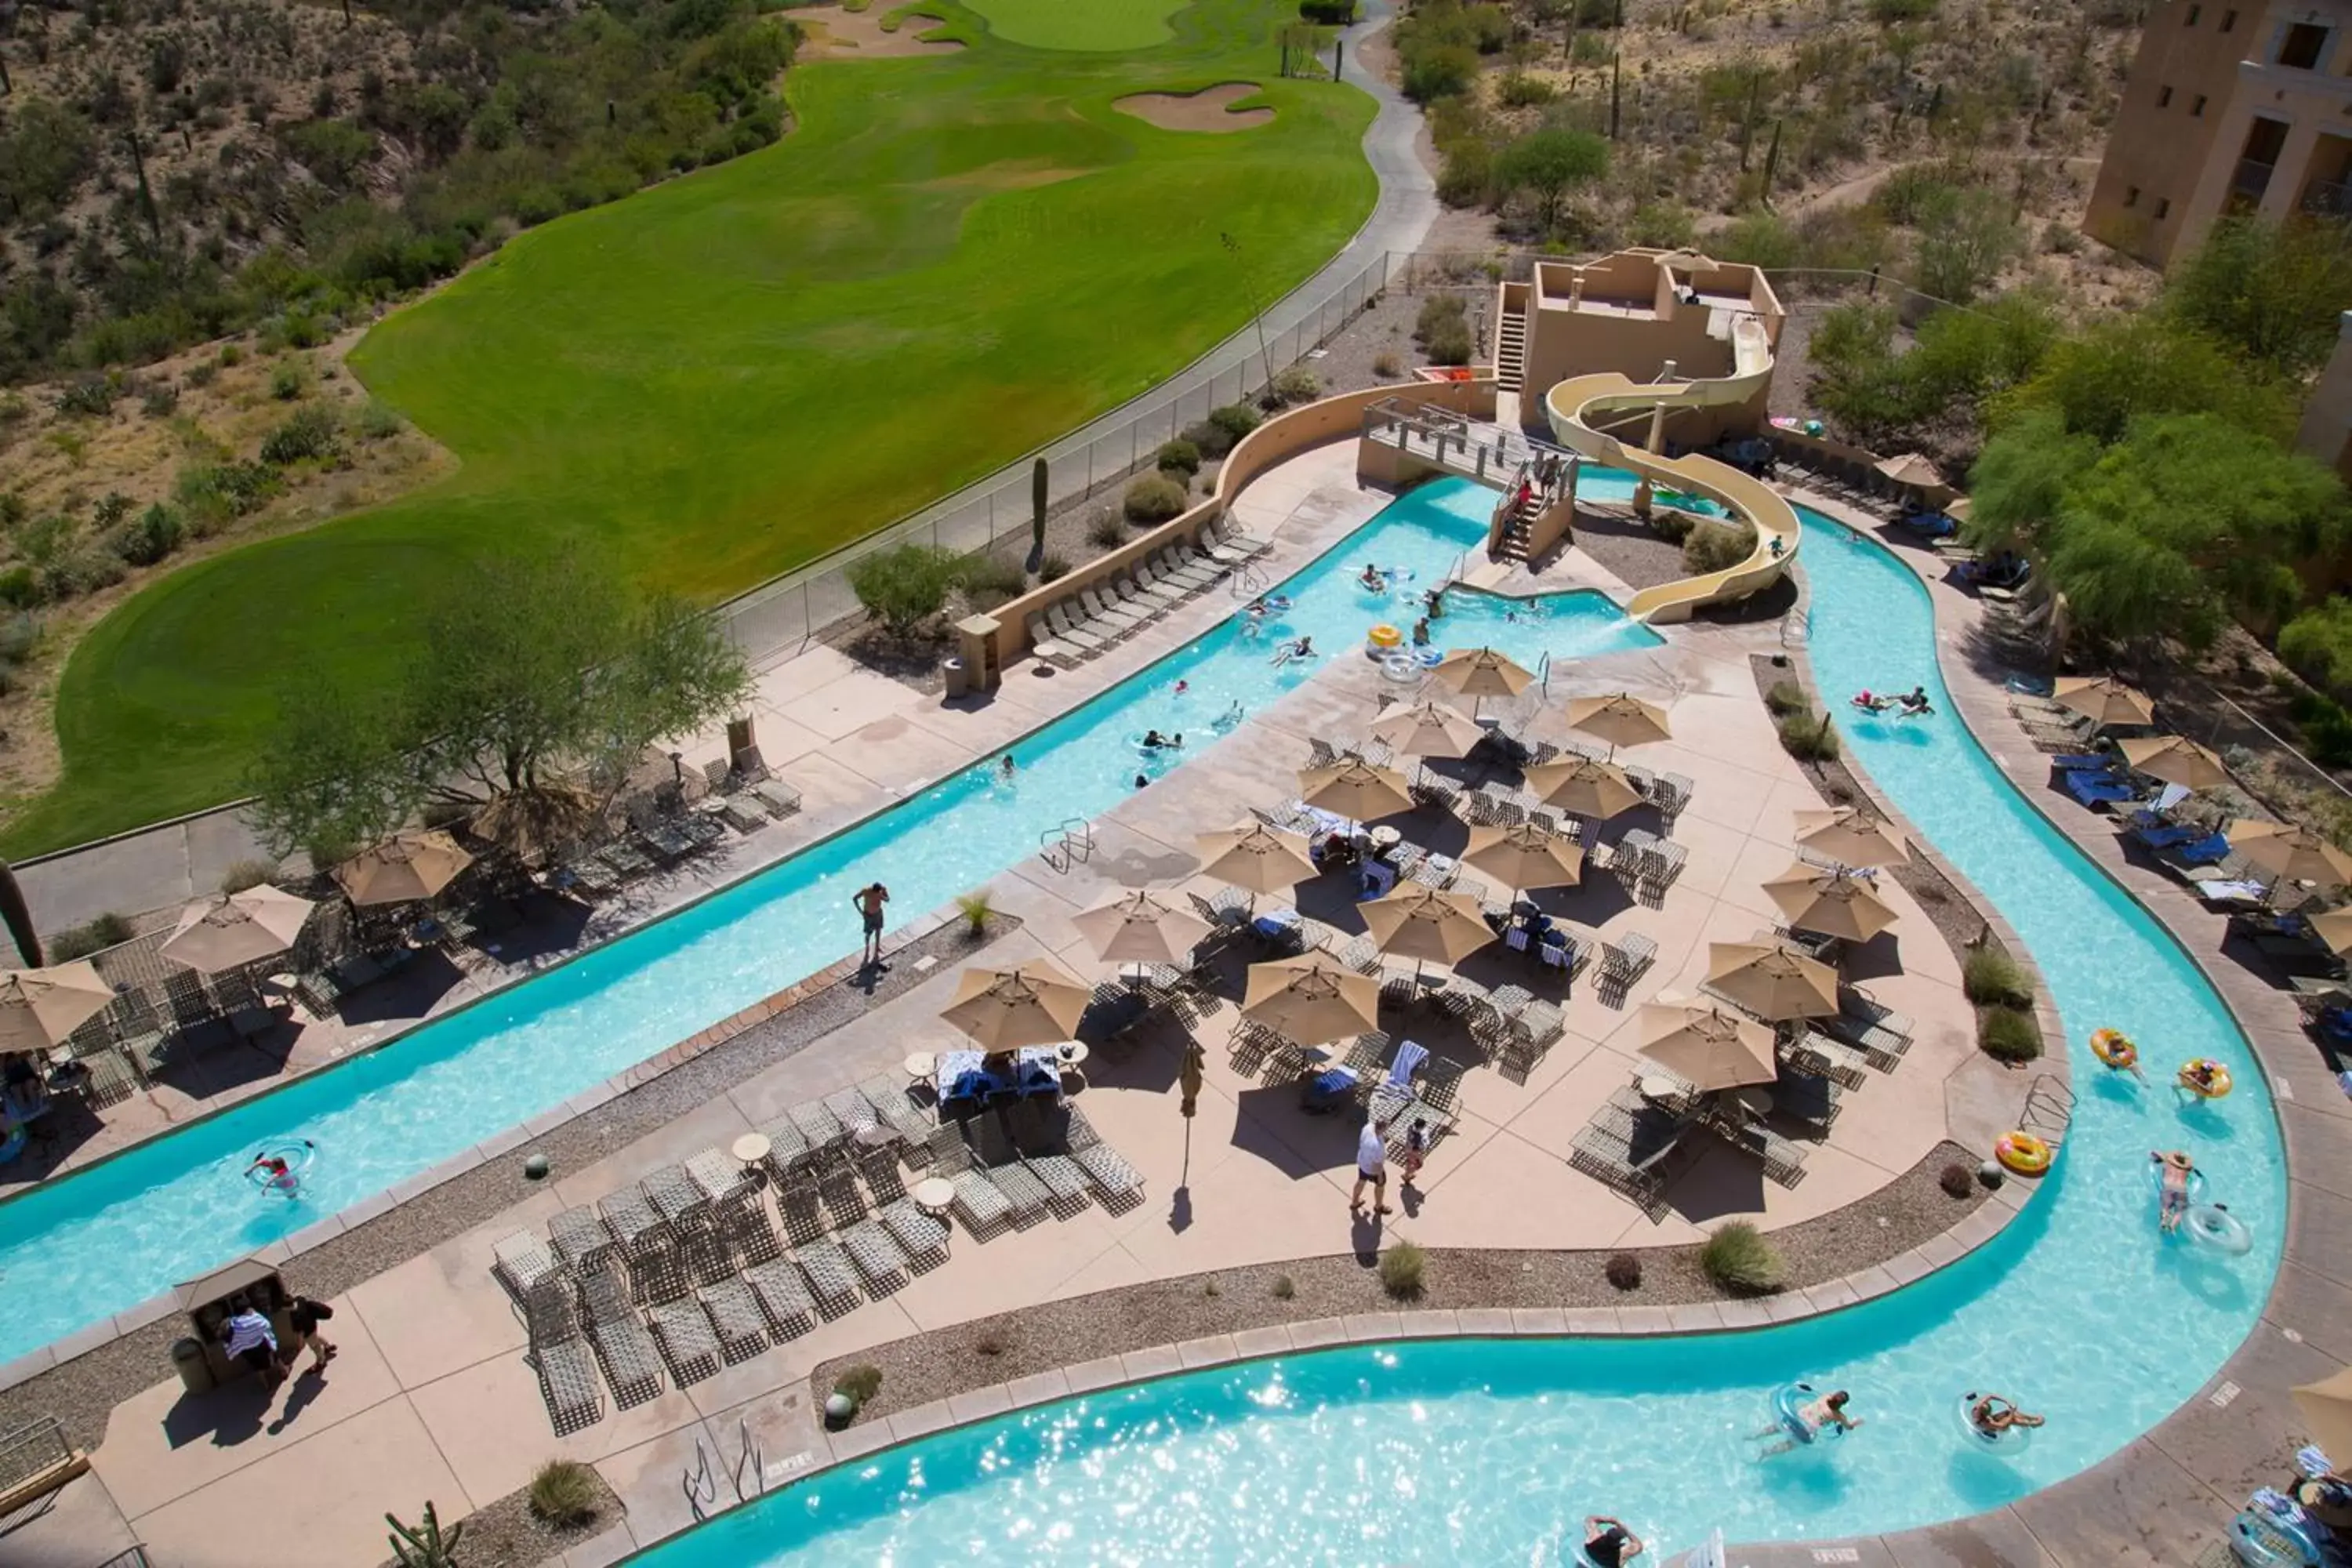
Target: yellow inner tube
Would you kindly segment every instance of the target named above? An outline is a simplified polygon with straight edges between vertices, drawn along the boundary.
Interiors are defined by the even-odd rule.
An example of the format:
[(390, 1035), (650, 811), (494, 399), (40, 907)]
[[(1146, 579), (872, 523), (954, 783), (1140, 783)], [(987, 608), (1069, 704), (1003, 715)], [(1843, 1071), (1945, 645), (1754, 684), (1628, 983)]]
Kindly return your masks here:
[(2051, 1164), (2052, 1150), (2046, 1142), (2030, 1132), (2019, 1129), (2003, 1134), (1996, 1141), (1994, 1151), (1996, 1158), (2005, 1168), (2022, 1175), (2037, 1176), (2047, 1172)]
[(2113, 1068), (2128, 1068), (2136, 1064), (2137, 1056), (2136, 1044), (2120, 1032), (2110, 1028), (2103, 1028), (2094, 1032), (2089, 1042), (2096, 1057), (2105, 1064)]
[[(2181, 1088), (2205, 1099), (2218, 1099), (2229, 1095), (2233, 1086), (2231, 1076), (2227, 1067), (2208, 1058), (2199, 1058), (2184, 1064), (2180, 1070), (2177, 1080)], [(2210, 1071), (2210, 1082), (2200, 1082), (2194, 1075), (2194, 1069), (2200, 1067), (2209, 1068)]]
[(1402, 641), (1402, 633), (1396, 626), (1386, 624), (1380, 624), (1372, 626), (1368, 635), (1370, 643), (1375, 647), (1384, 648), (1397, 647)]

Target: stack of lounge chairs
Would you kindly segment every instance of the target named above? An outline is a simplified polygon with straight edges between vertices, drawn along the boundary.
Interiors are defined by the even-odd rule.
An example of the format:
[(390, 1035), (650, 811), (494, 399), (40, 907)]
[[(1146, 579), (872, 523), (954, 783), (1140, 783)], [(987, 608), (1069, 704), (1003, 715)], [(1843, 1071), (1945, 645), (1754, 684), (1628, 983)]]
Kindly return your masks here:
[(1239, 566), (1271, 548), (1265, 542), (1211, 523), (1202, 529), (1200, 545), (1179, 543), (1154, 551), (1102, 583), (1081, 587), (1026, 619), (1032, 650), (1050, 663), (1066, 668), (1095, 656), (1228, 577)]

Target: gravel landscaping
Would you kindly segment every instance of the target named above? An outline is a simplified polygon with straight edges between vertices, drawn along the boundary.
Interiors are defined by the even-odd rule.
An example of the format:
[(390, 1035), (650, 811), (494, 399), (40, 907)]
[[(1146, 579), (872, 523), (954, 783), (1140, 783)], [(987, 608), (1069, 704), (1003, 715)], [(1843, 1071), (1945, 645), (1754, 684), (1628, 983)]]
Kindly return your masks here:
[[(625, 1512), (622, 1503), (593, 1467), (581, 1466), (582, 1475), (596, 1493), (593, 1511), (579, 1523), (560, 1527), (542, 1521), (530, 1511), (530, 1488), (522, 1488), (458, 1520), (442, 1519), (445, 1531), (451, 1523), (462, 1522), (463, 1531), (455, 1560), (467, 1568), (535, 1568), (614, 1528)], [(394, 1510), (412, 1529), (421, 1521), (421, 1504), (414, 1515)], [(395, 1561), (387, 1558), (382, 1568), (400, 1568)]]

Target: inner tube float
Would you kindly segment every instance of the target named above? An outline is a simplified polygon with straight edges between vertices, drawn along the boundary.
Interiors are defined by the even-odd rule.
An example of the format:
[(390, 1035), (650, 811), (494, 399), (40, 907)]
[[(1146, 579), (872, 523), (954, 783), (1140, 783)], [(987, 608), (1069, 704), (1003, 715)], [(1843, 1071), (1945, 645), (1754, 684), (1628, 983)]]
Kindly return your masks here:
[(2231, 1531), (2231, 1548), (2238, 1560), (2257, 1568), (2315, 1568), (2328, 1561), (2317, 1524), (2300, 1505), (2265, 1489), (2250, 1498), (2246, 1508), (2234, 1519)]
[(1440, 650), (1433, 647), (1424, 647), (1414, 651), (1412, 655), (1423, 668), (1433, 668), (1442, 662), (1444, 656)]
[[(2152, 1153), (2146, 1168), (2149, 1185), (2160, 1202), (2164, 1185), (2164, 1175), (2167, 1166), (2159, 1155)], [(2207, 1182), (2203, 1170), (2192, 1170), (2188, 1175), (2186, 1184), (2187, 1195), (2192, 1205), (2201, 1203), (2206, 1191)]]
[(1403, 640), (1403, 633), (1393, 624), (1382, 623), (1372, 626), (1367, 635), (1367, 642), (1376, 658), (1380, 653), (1399, 647)]
[(2048, 1143), (2037, 1136), (2021, 1129), (2013, 1130), (2000, 1136), (1994, 1143), (1994, 1156), (2003, 1167), (2019, 1175), (2036, 1177), (2047, 1173), (2054, 1152)]
[(278, 1194), (290, 1200), (299, 1193), (301, 1176), (315, 1158), (315, 1145), (306, 1140), (268, 1146), (258, 1152), (244, 1172), (245, 1178), (260, 1191)]
[(2118, 1070), (2129, 1070), (2137, 1065), (2138, 1053), (2133, 1041), (2118, 1030), (2111, 1028), (2103, 1028), (2094, 1031), (2089, 1043), (2095, 1057), (2106, 1067)]
[(2252, 1237), (2246, 1226), (2220, 1204), (2199, 1204), (2189, 1208), (2181, 1226), (2192, 1241), (2209, 1248), (2231, 1256), (2244, 1255), (2252, 1248)]
[(1778, 1425), (1799, 1445), (1807, 1446), (1843, 1436), (1845, 1428), (1832, 1421), (1819, 1428), (1808, 1425), (1800, 1413), (1802, 1406), (1818, 1396), (1818, 1392), (1810, 1384), (1797, 1383), (1785, 1385), (1775, 1391), (1769, 1401), (1771, 1413)]
[(1990, 1433), (1979, 1427), (1972, 1416), (1975, 1406), (1988, 1396), (1985, 1393), (1972, 1391), (1963, 1394), (1954, 1406), (1956, 1418), (1962, 1436), (1970, 1447), (1980, 1452), (2014, 1455), (2030, 1447), (2032, 1428), (2012, 1426), (1999, 1432)]
[(1419, 660), (1409, 651), (1402, 649), (1392, 649), (1380, 658), (1381, 672), (1386, 679), (1402, 683), (1420, 679), (1423, 668)]
[[(2227, 1067), (2210, 1058), (2197, 1058), (2183, 1064), (2176, 1079), (2178, 1087), (2203, 1099), (2217, 1100), (2227, 1096), (2234, 1086), (2231, 1076)], [(2210, 1082), (2200, 1082), (2195, 1072), (2200, 1068), (2209, 1069)]]

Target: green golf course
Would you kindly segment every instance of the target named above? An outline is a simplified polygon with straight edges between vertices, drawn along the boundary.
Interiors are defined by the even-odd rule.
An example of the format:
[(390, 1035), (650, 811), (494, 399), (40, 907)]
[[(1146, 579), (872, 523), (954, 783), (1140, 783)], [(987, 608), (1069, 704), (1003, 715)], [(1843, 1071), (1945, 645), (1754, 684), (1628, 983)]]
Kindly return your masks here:
[[(942, 0), (919, 7), (970, 46), (958, 54), (802, 63), (785, 77), (793, 127), (776, 146), (527, 232), (441, 290), (386, 318), (351, 360), (368, 387), (462, 458), (453, 479), (390, 504), (193, 564), (144, 589), (94, 628), (68, 660), (57, 699), (64, 780), (13, 816), (0, 849), (17, 858), (231, 799), (288, 680), (305, 670), (362, 678), (391, 666), (456, 566), (484, 551), (565, 547), (608, 553), (644, 585), (715, 601), (853, 540), (1145, 390), (1247, 322), (1253, 301), (1290, 289), (1336, 253), (1372, 207), (1377, 184), (1359, 149), (1373, 101), (1349, 86), (1278, 79), (1273, 33), (1295, 0), (980, 0), (982, 15)], [(1230, 135), (1163, 132), (1110, 105), (1136, 90), (1188, 91), (1235, 79), (1259, 83), (1273, 121)]]

